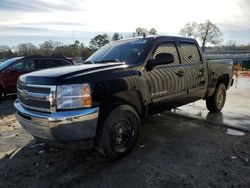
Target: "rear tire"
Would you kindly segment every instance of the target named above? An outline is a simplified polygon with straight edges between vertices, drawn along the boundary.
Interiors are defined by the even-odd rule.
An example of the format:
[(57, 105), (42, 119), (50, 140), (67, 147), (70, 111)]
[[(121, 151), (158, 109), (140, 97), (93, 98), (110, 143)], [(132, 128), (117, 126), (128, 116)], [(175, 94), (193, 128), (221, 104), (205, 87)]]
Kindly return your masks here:
[(128, 105), (121, 105), (119, 106), (114, 108), (105, 120), (105, 121), (103, 125), (101, 133), (98, 141), (104, 156), (110, 159), (117, 159), (125, 156), (134, 146), (139, 135), (140, 123), (140, 119), (138, 114), (134, 108)]
[(226, 98), (226, 88), (224, 84), (222, 82), (221, 85), (220, 83), (216, 89), (215, 94), (210, 97), (206, 99), (206, 104), (207, 108), (210, 112), (215, 113), (220, 112), (224, 106)]

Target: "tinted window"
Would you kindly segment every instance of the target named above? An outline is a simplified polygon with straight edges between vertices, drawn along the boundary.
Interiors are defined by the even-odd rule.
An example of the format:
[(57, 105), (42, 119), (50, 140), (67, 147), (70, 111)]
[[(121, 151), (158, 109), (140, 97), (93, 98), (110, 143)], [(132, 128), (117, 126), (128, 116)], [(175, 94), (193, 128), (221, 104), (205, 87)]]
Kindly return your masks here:
[(194, 44), (186, 43), (182, 43), (180, 44), (181, 46), (181, 51), (183, 59), (184, 59), (184, 63), (192, 64), (193, 63), (200, 63), (202, 62), (200, 54), (196, 45)]
[(144, 52), (148, 45), (151, 39), (146, 38), (144, 39), (139, 39), (135, 38), (133, 39), (123, 40), (110, 43), (101, 48), (87, 59), (86, 61), (92, 61), (95, 63), (103, 63), (111, 61), (117, 59), (115, 60), (123, 61), (128, 64), (137, 64), (142, 62), (145, 57), (144, 56)]
[(50, 67), (56, 67), (61, 66), (68, 65), (65, 61), (59, 60), (51, 60), (47, 62)]
[(0, 64), (0, 70), (2, 70), (9, 66), (16, 61), (22, 58), (23, 57), (16, 57), (18, 58), (13, 58), (5, 61)]
[(162, 53), (168, 53), (173, 55), (174, 56), (174, 60), (173, 64), (179, 64), (180, 62), (179, 56), (175, 45), (174, 43), (164, 43), (157, 47), (156, 51), (154, 52), (153, 57), (153, 58), (157, 57), (155, 56)]
[(36, 69), (39, 69), (37, 70), (41, 69), (48, 68), (48, 65), (46, 61), (44, 60), (37, 60), (36, 65)]
[(10, 69), (16, 71), (20, 72), (25, 71), (23, 72), (30, 71), (34, 71), (35, 69), (35, 65), (34, 60), (25, 60), (15, 63), (13, 66), (12, 65)]
[(70, 64), (65, 61), (61, 60), (54, 60), (44, 59), (42, 60), (38, 60), (36, 64), (36, 69), (42, 69), (56, 67), (61, 66), (68, 65)]

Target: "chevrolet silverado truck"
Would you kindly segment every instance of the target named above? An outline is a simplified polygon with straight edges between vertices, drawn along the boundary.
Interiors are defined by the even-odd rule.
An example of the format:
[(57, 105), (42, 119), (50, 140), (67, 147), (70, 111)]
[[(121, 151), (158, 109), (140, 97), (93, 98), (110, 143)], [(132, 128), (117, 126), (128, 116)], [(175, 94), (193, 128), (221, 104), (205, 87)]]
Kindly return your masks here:
[(20, 76), (17, 85), (18, 98), (14, 103), (15, 114), (21, 126), (37, 139), (41, 139), (47, 142), (68, 143), (82, 141), (89, 141), (108, 158), (115, 159), (124, 156), (133, 148), (139, 135), (141, 120), (147, 116), (184, 105), (201, 99), (206, 100), (207, 109), (212, 112), (218, 112), (222, 110), (226, 99), (226, 91), (233, 84), (232, 73), (232, 60), (222, 60), (206, 61), (198, 44), (195, 39), (165, 36), (148, 36), (126, 39), (110, 43), (101, 48), (88, 58), (83, 65), (68, 66), (38, 71)]

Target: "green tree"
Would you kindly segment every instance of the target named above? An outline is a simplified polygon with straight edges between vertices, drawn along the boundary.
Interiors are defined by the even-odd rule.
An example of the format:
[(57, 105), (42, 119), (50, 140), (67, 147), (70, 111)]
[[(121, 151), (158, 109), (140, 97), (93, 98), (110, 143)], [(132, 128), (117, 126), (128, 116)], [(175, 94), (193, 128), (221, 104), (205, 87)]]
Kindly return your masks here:
[(149, 32), (150, 35), (157, 35), (157, 32), (155, 28), (151, 28)]
[(124, 37), (122, 35), (118, 33), (114, 33), (112, 37), (112, 41), (116, 41), (122, 39)]
[(17, 52), (19, 56), (24, 56), (33, 55), (37, 54), (37, 47), (31, 43), (20, 43), (22, 44), (18, 44), (17, 48)]
[(10, 58), (14, 56), (14, 54), (9, 46), (5, 45), (0, 45), (0, 59)]
[(203, 51), (205, 51), (205, 48), (208, 43), (214, 45), (219, 44), (223, 41), (222, 36), (223, 35), (220, 29), (214, 24), (210, 21), (208, 20), (204, 23), (199, 23), (199, 24), (194, 22), (188, 23), (180, 30), (180, 34), (183, 36), (190, 37), (196, 37), (200, 41), (201, 45)]
[(96, 50), (100, 48), (106, 44), (110, 42), (108, 38), (108, 35), (106, 34), (102, 34), (104, 35), (98, 35), (91, 39), (89, 44), (90, 48)]
[(187, 23), (180, 31), (180, 35), (191, 38), (192, 37), (196, 37), (197, 33), (198, 25), (196, 22), (189, 22), (191, 23)]
[(40, 44), (40, 49), (39, 51), (41, 55), (48, 55), (48, 56), (53, 54), (55, 53), (55, 49), (58, 47), (63, 46), (63, 43), (55, 41), (50, 40), (48, 41), (43, 42), (45, 43)]
[(11, 50), (9, 46), (5, 45), (0, 45), (0, 52), (6, 52), (10, 50)]
[(55, 49), (53, 45), (53, 41), (49, 40), (51, 41), (45, 41), (44, 43), (40, 44), (40, 51), (41, 55), (52, 55), (54, 50)]
[(133, 34), (133, 37), (140, 36), (149, 35), (147, 34), (153, 35), (157, 35), (157, 32), (155, 28), (151, 28), (149, 31), (146, 29), (141, 27), (137, 27), (139, 28), (136, 28), (136, 30)]
[(135, 33), (133, 33), (133, 36), (140, 36), (147, 35), (148, 34), (148, 30), (144, 28), (139, 27), (137, 28), (136, 29)]
[(96, 51), (87, 47), (86, 47), (82, 49), (81, 53), (81, 57), (84, 61), (85, 60), (95, 52)]
[(209, 43), (213, 45), (219, 44), (223, 41), (222, 37), (223, 35), (220, 29), (214, 24), (210, 21), (208, 19), (205, 23), (201, 23), (198, 25), (197, 36), (201, 42), (202, 46), (202, 50), (205, 51), (205, 47), (207, 43)]

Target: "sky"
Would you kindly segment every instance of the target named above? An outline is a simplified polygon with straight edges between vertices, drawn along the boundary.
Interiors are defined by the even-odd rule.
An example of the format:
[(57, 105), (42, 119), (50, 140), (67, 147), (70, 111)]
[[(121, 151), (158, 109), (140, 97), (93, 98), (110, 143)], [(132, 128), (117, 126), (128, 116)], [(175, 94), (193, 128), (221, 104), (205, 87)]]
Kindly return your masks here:
[(5, 45), (14, 46), (20, 43), (30, 42), (37, 45), (47, 40), (61, 41), (65, 44), (73, 43), (74, 40), (78, 40), (86, 45), (88, 45), (90, 39), (99, 34), (107, 33), (111, 36), (113, 32), (121, 32), (125, 37), (131, 36), (137, 27), (142, 27), (148, 29), (155, 28), (159, 34), (170, 35), (178, 35), (181, 28), (188, 22), (204, 22), (209, 19), (220, 28), (223, 34), (224, 43), (235, 40), (237, 44), (250, 44), (250, 0), (153, 0), (63, 0), (0, 0), (0, 45)]

